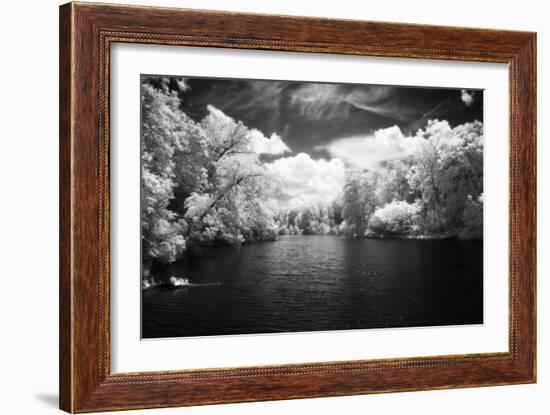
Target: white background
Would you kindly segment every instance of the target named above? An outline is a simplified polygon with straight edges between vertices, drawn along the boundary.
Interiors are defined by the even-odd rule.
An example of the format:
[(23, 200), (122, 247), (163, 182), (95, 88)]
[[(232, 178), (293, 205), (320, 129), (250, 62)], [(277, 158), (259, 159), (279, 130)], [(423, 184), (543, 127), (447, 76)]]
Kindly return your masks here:
[[(508, 72), (506, 64), (499, 64), (362, 57), (349, 57), (262, 51), (119, 44), (111, 50), (111, 250), (111, 369), (115, 372), (186, 369), (200, 367), (207, 368), (399, 357), (425, 356), (508, 351), (508, 264), (506, 260), (508, 252)], [(484, 88), (484, 205), (485, 209), (484, 234), (484, 325), (365, 330), (259, 335), (220, 336), (140, 341), (140, 242), (138, 233), (140, 228), (139, 155), (139, 84), (140, 74), (182, 74), (182, 67), (186, 75), (271, 79), (283, 79), (403, 85)]]
[[(38, 414), (57, 413), (57, 330), (58, 186), (58, 125), (57, 0), (28, 1), (8, 2), (2, 8), (2, 52), (0, 103), (2, 148), (0, 165), (2, 182), (1, 217), (2, 286), (0, 301), (2, 340), (0, 347), (1, 389), (0, 412), (12, 414)], [(144, 411), (140, 413), (177, 414), (215, 414), (346, 413), (355, 414), (364, 413), (455, 414), (491, 412), (501, 414), (533, 413), (544, 414), (550, 405), (550, 346), (547, 327), (550, 321), (548, 294), (550, 286), (544, 275), (550, 271), (550, 262), (544, 254), (550, 249), (548, 232), (549, 190), (544, 184), (550, 179), (550, 167), (547, 158), (550, 153), (550, 145), (547, 140), (550, 124), (543, 115), (548, 113), (550, 90), (544, 80), (544, 70), (550, 62), (548, 14), (544, 2), (525, 0), (519, 4), (515, 1), (484, 2), (467, 0), (449, 3), (438, 1), (412, 1), (359, 2), (355, 0), (323, 1), (274, 0), (252, 1), (241, 0), (147, 1), (133, 0), (133, 3), (274, 13), (484, 27), (538, 31), (538, 43), (539, 181), (538, 310), (539, 384), (530, 385), (300, 400)]]

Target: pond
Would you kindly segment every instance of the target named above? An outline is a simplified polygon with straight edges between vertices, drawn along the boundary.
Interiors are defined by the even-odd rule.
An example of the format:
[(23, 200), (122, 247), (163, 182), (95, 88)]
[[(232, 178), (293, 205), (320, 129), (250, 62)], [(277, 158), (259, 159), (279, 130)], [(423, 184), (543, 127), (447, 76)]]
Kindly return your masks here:
[(154, 272), (155, 279), (165, 283), (172, 276), (188, 279), (190, 284), (172, 289), (150, 288), (142, 292), (142, 338), (150, 338), (262, 333), (318, 331), (329, 330), (476, 324), (483, 323), (483, 241), (371, 239), (363, 238), (348, 239), (335, 236), (313, 236), (282, 236), (277, 241), (252, 243), (237, 247), (203, 248), (198, 256), (188, 257)]

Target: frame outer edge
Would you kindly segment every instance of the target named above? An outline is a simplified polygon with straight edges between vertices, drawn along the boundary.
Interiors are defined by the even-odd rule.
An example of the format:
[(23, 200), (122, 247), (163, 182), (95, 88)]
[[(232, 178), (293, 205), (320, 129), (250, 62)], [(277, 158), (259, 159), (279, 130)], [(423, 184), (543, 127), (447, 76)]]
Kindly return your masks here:
[(511, 156), (514, 157), (518, 172), (515, 197), (517, 224), (517, 249), (513, 258), (516, 262), (515, 271), (518, 275), (516, 301), (518, 310), (515, 324), (517, 331), (517, 348), (518, 370), (525, 383), (536, 383), (536, 134), (536, 33), (531, 33), (529, 37), (517, 52), (511, 64), (510, 71), (513, 78), (512, 82), (517, 86), (510, 110), (511, 116), (516, 126), (516, 131), (514, 139), (515, 147), (511, 147)]
[[(64, 277), (69, 279), (69, 285), (65, 287), (65, 295), (71, 298), (69, 312), (71, 329), (70, 338), (70, 378), (65, 381), (72, 384), (70, 411), (81, 412), (83, 407), (93, 394), (101, 385), (101, 368), (99, 363), (100, 337), (99, 307), (101, 302), (98, 294), (99, 284), (99, 212), (98, 181), (99, 169), (98, 138), (99, 112), (97, 92), (99, 73), (95, 14), (90, 12), (90, 5), (85, 7), (77, 3), (66, 4), (70, 20), (70, 61), (65, 70), (69, 72), (68, 77), (70, 84), (70, 113), (69, 160), (68, 164), (70, 185), (67, 191), (70, 195), (69, 204), (70, 211), (69, 246), (65, 248), (65, 254), (70, 256), (70, 270)], [(93, 11), (103, 7), (99, 4), (92, 6)]]
[(520, 269), (525, 271), (522, 282), (527, 286), (520, 291), (526, 295), (521, 300), (525, 307), (519, 307), (524, 312), (525, 326), (520, 332), (525, 339), (524, 351), (526, 355), (526, 362), (527, 376), (530, 382), (537, 383), (537, 328), (536, 305), (537, 301), (536, 280), (537, 269), (536, 265), (537, 249), (536, 251), (537, 231), (536, 227), (537, 203), (537, 107), (537, 36), (534, 32), (529, 40), (518, 54), (521, 64), (520, 91), (519, 96), (520, 104), (524, 111), (519, 114), (521, 136), (519, 140), (521, 144), (520, 156), (522, 161), (522, 167), (525, 171), (522, 177), (521, 190), (521, 205), (520, 222), (523, 233), (521, 242), (525, 245), (519, 258), (521, 262)]
[(532, 308), (533, 330), (533, 342), (532, 346), (533, 356), (532, 379), (534, 383), (537, 383), (537, 334), (537, 133), (537, 76), (537, 33), (533, 33), (533, 53), (532, 64), (533, 78), (532, 83), (533, 105), (532, 121), (533, 125), (533, 135), (534, 147), (532, 151), (533, 157), (533, 186), (534, 190), (533, 194), (534, 200), (533, 210), (532, 214), (533, 226), (532, 230), (534, 238), (533, 257), (532, 265), (533, 267), (533, 275), (532, 279), (533, 289), (533, 304)]
[(74, 30), (73, 5), (70, 3), (59, 6), (59, 173), (59, 275), (59, 408), (67, 412), (74, 412), (74, 398), (73, 335), (72, 300), (73, 296), (72, 281), (72, 210), (72, 175), (73, 153), (73, 125), (74, 121), (73, 100), (73, 88), (74, 74), (73, 70), (74, 46)]

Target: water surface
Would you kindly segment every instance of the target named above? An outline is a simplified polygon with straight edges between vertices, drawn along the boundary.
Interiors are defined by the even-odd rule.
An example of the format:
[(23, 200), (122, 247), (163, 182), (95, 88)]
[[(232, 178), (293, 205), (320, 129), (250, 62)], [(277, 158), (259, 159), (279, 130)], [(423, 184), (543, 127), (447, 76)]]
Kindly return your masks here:
[(481, 241), (347, 239), (334, 236), (283, 236), (277, 241), (256, 243), (235, 247), (204, 248), (198, 256), (185, 258), (169, 266), (154, 271), (155, 279), (165, 282), (172, 276), (188, 278), (192, 286), (171, 290), (149, 289), (142, 292), (142, 338), (148, 338), (284, 332), (294, 332), (395, 327), (477, 324), (483, 323), (483, 245)]

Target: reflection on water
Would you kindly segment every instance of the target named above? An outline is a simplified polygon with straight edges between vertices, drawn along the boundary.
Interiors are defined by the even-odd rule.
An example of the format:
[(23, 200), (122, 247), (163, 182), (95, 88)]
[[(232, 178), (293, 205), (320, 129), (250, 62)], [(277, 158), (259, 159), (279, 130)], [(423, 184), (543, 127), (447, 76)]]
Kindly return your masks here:
[(154, 273), (155, 279), (167, 283), (171, 276), (187, 279), (189, 283), (171, 290), (149, 289), (142, 292), (142, 337), (150, 338), (255, 333), (290, 332), (369, 328), (473, 324), (483, 323), (482, 290), (483, 272), (482, 241), (345, 239), (334, 236), (283, 236), (278, 241), (257, 243), (239, 247), (220, 247), (204, 249), (199, 256), (184, 259)]

